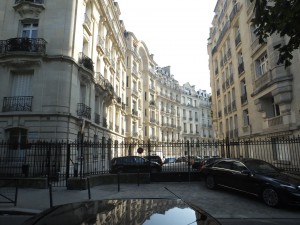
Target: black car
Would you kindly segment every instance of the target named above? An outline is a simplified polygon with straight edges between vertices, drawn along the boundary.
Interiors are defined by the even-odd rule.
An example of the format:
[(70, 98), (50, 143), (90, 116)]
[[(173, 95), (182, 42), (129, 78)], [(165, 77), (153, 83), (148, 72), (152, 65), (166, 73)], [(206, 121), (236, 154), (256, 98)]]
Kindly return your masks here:
[(202, 167), (209, 164), (213, 163), (218, 160), (223, 158), (219, 157), (220, 156), (214, 156), (212, 157), (205, 157), (202, 159), (200, 159), (196, 161), (195, 162), (192, 166), (192, 169), (197, 170), (201, 170)]
[(200, 208), (196, 206), (178, 199), (159, 199), (113, 199), (79, 202), (55, 206), (40, 213), (24, 222), (23, 225), (59, 225), (100, 224), (119, 225), (124, 224), (128, 225), (132, 224), (139, 225), (148, 224), (146, 225), (187, 224), (199, 224), (222, 225), (215, 218)]
[(134, 172), (150, 172), (154, 173), (157, 172), (161, 172), (162, 168), (161, 165), (156, 162), (153, 162), (141, 157), (137, 156), (127, 156), (123, 157), (113, 158), (111, 161), (111, 167), (110, 172), (113, 173), (123, 172), (127, 173)]
[(261, 160), (255, 159), (243, 159), (239, 160), (235, 159), (221, 159), (213, 163), (205, 166), (201, 168), (201, 172), (205, 178), (207, 188), (212, 189), (216, 188), (218, 186), (229, 188), (257, 196), (262, 198), (265, 203), (269, 206), (274, 207), (278, 206), (282, 203), (289, 204), (300, 205), (300, 177), (282, 172), (271, 164)]
[(153, 162), (156, 162), (162, 166), (163, 164), (163, 162), (160, 156), (156, 155), (152, 155), (148, 156), (144, 156), (144, 158)]

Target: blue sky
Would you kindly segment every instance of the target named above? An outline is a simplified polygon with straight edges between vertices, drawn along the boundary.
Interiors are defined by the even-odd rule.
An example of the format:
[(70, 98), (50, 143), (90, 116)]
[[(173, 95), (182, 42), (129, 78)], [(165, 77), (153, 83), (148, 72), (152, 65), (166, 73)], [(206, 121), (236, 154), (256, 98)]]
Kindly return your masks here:
[(209, 36), (209, 30), (214, 14), (213, 10), (216, 4), (217, 0), (202, 1), (198, 0), (187, 0), (183, 1), (165, 0), (116, 0), (119, 4), (121, 12), (120, 18), (124, 21), (125, 26), (127, 30), (133, 32), (138, 39), (144, 41), (148, 48), (150, 54), (154, 54), (154, 59), (159, 66), (171, 66), (171, 72), (181, 85), (188, 82), (192, 85), (195, 85), (197, 90), (201, 88), (210, 92), (210, 83), (208, 63), (207, 44), (207, 40)]

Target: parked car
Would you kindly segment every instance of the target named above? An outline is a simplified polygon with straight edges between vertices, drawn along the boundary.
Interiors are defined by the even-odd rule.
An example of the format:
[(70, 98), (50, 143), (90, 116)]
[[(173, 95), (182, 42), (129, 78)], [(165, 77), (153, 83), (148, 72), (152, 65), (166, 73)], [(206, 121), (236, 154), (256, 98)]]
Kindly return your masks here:
[(191, 221), (197, 221), (192, 224), (198, 224), (221, 225), (221, 223), (216, 219), (199, 207), (179, 199), (169, 199), (157, 198), (153, 199), (149, 198), (137, 199), (127, 199), (109, 199), (89, 201), (78, 202), (54, 206), (33, 216), (23, 223), (23, 225), (59, 225), (100, 224), (112, 224), (110, 225), (130, 224), (141, 225), (146, 224), (150, 225), (165, 224), (191, 224)]
[(212, 189), (216, 188), (218, 185), (224, 187), (261, 197), (264, 202), (269, 206), (274, 207), (278, 206), (282, 203), (289, 204), (300, 204), (300, 177), (282, 172), (271, 164), (262, 160), (254, 159), (243, 159), (239, 160), (235, 159), (220, 159), (211, 164), (202, 167), (200, 172), (204, 175), (207, 188)]
[(176, 158), (174, 157), (167, 157), (166, 159), (165, 157), (164, 164), (175, 163), (176, 162)]
[(197, 161), (194, 161), (196, 162), (192, 165), (192, 169), (197, 170), (199, 170), (200, 171), (203, 166), (209, 164), (210, 164), (220, 159), (222, 159), (222, 158), (218, 156), (215, 156), (211, 157), (207, 156)]
[(156, 155), (153, 155), (149, 156), (144, 156), (144, 158), (153, 162), (156, 162), (162, 166), (163, 164), (163, 162), (160, 156)]
[(124, 172), (128, 173), (133, 172), (153, 172), (151, 173), (157, 172), (161, 172), (162, 168), (161, 165), (156, 162), (153, 162), (141, 157), (137, 156), (127, 156), (123, 157), (113, 158), (111, 161), (111, 167), (110, 172), (113, 173)]

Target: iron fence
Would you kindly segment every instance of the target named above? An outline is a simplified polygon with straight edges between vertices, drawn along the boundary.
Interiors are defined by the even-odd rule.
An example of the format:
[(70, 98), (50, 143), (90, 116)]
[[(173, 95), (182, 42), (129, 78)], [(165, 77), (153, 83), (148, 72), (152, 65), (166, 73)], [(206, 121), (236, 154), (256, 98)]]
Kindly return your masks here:
[(68, 178), (73, 177), (85, 177), (98, 174), (109, 174), (111, 158), (132, 155), (144, 156), (157, 155), (163, 159), (168, 158), (177, 158), (177, 163), (164, 164), (162, 172), (191, 172), (194, 161), (206, 157), (210, 157), (217, 156), (231, 158), (255, 158), (262, 159), (286, 171), (293, 173), (300, 173), (300, 137), (286, 137), (284, 138), (274, 138), (254, 140), (241, 140), (233, 142), (226, 140), (219, 141), (187, 142), (177, 141), (179, 142), (127, 142), (121, 143), (103, 138), (100, 142), (36, 142), (23, 144), (3, 142), (0, 142), (0, 177), (45, 177), (52, 181), (64, 186)]

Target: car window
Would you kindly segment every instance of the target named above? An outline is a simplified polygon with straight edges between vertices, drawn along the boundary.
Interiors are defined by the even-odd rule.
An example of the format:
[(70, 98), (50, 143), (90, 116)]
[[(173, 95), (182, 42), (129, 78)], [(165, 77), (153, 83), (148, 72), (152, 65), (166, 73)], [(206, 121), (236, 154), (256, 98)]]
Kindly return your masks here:
[(278, 169), (272, 165), (264, 161), (260, 160), (252, 160), (254, 161), (249, 161), (245, 162), (246, 166), (251, 170), (258, 173), (278, 173)]
[(232, 163), (228, 161), (221, 161), (217, 163), (213, 166), (215, 167), (227, 169), (231, 169), (231, 165)]
[(232, 163), (232, 170), (239, 171), (247, 170), (247, 168), (243, 163), (236, 161)]
[(136, 163), (139, 164), (144, 164), (145, 161), (146, 160), (140, 157), (136, 157), (135, 160)]

